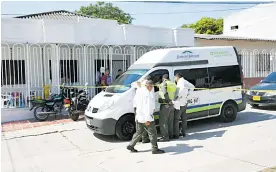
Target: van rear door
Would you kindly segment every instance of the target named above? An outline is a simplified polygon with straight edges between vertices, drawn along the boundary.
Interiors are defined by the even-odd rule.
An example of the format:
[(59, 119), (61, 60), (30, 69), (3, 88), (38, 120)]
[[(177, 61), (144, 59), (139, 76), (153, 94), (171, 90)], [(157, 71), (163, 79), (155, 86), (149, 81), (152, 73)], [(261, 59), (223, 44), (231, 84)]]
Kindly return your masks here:
[(237, 104), (241, 103), (242, 101), (242, 94), (240, 90), (241, 88), (242, 90), (242, 81), (239, 64), (229, 64), (229, 66), (223, 66), (209, 67), (208, 70), (210, 86), (210, 108), (209, 115), (212, 116), (219, 114), (221, 106), (225, 101), (229, 100), (233, 100), (237, 102)]

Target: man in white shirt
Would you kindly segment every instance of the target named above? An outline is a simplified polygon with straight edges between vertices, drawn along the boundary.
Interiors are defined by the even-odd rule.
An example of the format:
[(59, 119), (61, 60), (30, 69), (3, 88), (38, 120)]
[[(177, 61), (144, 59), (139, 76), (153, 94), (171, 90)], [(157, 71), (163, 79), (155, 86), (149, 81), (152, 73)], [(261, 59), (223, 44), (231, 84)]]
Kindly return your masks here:
[(151, 92), (153, 89), (153, 83), (150, 79), (146, 84), (146, 87), (141, 87), (139, 91), (139, 94), (136, 94), (134, 98), (134, 103), (135, 119), (137, 121), (137, 125), (136, 132), (133, 136), (133, 137), (130, 143), (126, 148), (132, 152), (138, 152), (134, 147), (136, 144), (141, 138), (144, 131), (146, 130), (148, 133), (152, 147), (152, 154), (159, 154), (164, 153), (164, 151), (159, 149), (158, 150), (157, 139), (157, 132), (154, 120), (154, 118), (153, 114), (155, 110), (155, 98)]
[(182, 129), (181, 134), (184, 138), (186, 135), (185, 131), (187, 127), (187, 114), (186, 116), (187, 101), (188, 97), (191, 93), (194, 90), (195, 86), (183, 78), (180, 73), (176, 73), (175, 78), (176, 83), (177, 81), (177, 89), (175, 99), (173, 102), (175, 108), (174, 119), (174, 138), (179, 138), (180, 133), (179, 128), (179, 122), (181, 117), (182, 123)]
[[(146, 86), (146, 82), (149, 80), (151, 80), (151, 76), (149, 75), (147, 76), (146, 76), (142, 82), (137, 82), (137, 85), (136, 94), (140, 95), (139, 94), (139, 92), (143, 85), (144, 88)], [(142, 133), (142, 143), (148, 143), (150, 142), (147, 131), (144, 131), (143, 135)], [(153, 96), (155, 96), (154, 91), (154, 89), (152, 89), (151, 94), (153, 94)], [(137, 124), (138, 124), (136, 121), (136, 127), (137, 129)]]

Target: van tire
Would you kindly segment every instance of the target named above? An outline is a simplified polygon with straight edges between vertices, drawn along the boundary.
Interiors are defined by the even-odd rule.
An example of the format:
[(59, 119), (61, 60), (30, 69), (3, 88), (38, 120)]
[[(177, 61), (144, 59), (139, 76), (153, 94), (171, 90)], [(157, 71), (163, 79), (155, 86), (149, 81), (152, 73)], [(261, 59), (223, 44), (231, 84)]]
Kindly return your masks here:
[(237, 113), (237, 105), (231, 102), (227, 102), (229, 103), (225, 103), (222, 108), (220, 115), (220, 121), (225, 122), (232, 122), (236, 119)]
[(134, 115), (128, 114), (130, 115), (126, 115), (120, 118), (116, 125), (116, 129), (115, 130), (117, 131), (115, 131), (118, 138), (122, 140), (131, 140), (134, 133), (135, 133), (135, 129), (136, 125), (135, 123), (135, 119)]

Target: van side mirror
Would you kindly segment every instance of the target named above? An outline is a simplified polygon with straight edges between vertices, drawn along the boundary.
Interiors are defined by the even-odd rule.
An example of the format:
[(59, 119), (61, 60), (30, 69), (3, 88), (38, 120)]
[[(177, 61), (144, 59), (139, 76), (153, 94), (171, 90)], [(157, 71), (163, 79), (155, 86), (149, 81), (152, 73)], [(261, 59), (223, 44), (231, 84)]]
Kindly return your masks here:
[(262, 83), (264, 81), (262, 80), (259, 82)]

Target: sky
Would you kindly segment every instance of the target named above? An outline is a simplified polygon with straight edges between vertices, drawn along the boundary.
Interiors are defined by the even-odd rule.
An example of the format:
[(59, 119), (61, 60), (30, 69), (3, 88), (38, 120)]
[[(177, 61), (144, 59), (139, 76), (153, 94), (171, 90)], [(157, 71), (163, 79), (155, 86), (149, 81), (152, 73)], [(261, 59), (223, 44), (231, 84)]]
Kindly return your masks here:
[[(196, 4), (174, 3), (157, 3), (129, 2), (112, 2), (114, 5), (119, 7), (126, 12), (131, 14), (134, 19), (132, 23), (136, 25), (142, 25), (154, 27), (177, 28), (184, 24), (194, 23), (202, 17), (211, 17), (218, 18), (227, 16), (233, 13), (239, 12), (245, 8), (254, 7), (257, 4)], [(82, 6), (88, 5), (92, 2), (84, 1), (5, 1), (1, 3), (1, 14), (21, 14), (21, 15), (51, 11), (60, 10), (74, 11), (78, 9)], [(14, 17), (14, 15), (4, 15), (1, 17)]]

